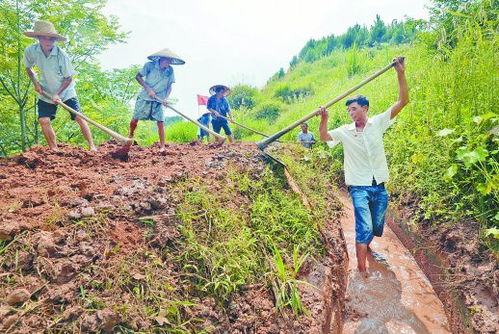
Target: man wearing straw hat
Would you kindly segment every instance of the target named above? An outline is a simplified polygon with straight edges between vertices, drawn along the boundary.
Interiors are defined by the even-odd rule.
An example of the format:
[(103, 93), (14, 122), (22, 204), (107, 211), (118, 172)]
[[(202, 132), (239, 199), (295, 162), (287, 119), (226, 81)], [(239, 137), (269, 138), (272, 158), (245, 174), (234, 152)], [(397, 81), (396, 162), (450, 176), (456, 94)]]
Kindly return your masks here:
[(339, 143), (344, 145), (344, 165), (345, 181), (352, 199), (355, 217), (356, 243), (356, 252), (358, 269), (362, 276), (367, 277), (366, 260), (368, 252), (375, 255), (370, 246), (375, 236), (381, 238), (384, 227), (385, 214), (388, 204), (388, 194), (385, 188), (385, 183), (389, 178), (388, 168), (383, 141), (383, 133), (394, 123), (394, 119), (409, 102), (409, 96), (405, 73), (404, 57), (397, 57), (393, 59), (399, 87), (399, 97), (397, 102), (384, 112), (368, 119), (369, 101), (365, 96), (360, 95), (346, 101), (347, 111), (354, 122), (329, 131), (327, 127), (328, 119), (327, 109), (321, 107), (318, 113), (321, 117), (319, 131), (321, 140), (327, 142), (332, 147)]
[[(24, 61), (27, 73), (34, 86), (35, 91), (40, 94), (37, 104), (39, 122), (41, 126), (43, 134), (52, 150), (57, 150), (56, 136), (51, 124), (51, 120), (55, 119), (57, 108), (57, 104), (61, 101), (72, 108), (81, 113), (81, 111), (74, 86), (76, 85), (72, 77), (76, 73), (66, 53), (53, 43), (57, 41), (66, 41), (65, 37), (57, 33), (52, 23), (47, 21), (40, 21), (35, 22), (33, 31), (27, 31), (23, 33), (27, 36), (38, 39), (39, 43), (33, 44), (26, 48), (24, 54)], [(70, 113), (71, 119), (76, 121), (79, 125), (83, 135), (88, 143), (90, 151), (96, 151), (90, 130), (86, 121)], [(40, 70), (40, 83), (36, 78), (33, 68), (35, 66)], [(51, 98), (44, 96), (43, 91), (49, 94)]]
[(143, 87), (136, 100), (135, 109), (130, 125), (129, 138), (133, 138), (134, 132), (137, 126), (139, 120), (153, 120), (157, 122), (158, 131), (160, 142), (160, 151), (165, 151), (164, 117), (163, 106), (167, 107), (167, 101), (172, 89), (172, 85), (175, 81), (174, 70), (170, 65), (182, 65), (186, 62), (167, 48), (160, 51), (148, 56), (149, 62), (145, 63), (141, 71), (135, 77), (138, 83)]
[(234, 140), (231, 129), (228, 124), (228, 120), (232, 120), (232, 116), (230, 107), (228, 102), (225, 97), (230, 93), (230, 89), (224, 85), (216, 85), (211, 87), (209, 91), (212, 96), (208, 99), (207, 108), (212, 114), (212, 125), (215, 132), (219, 134), (223, 127), (225, 134), (229, 139), (232, 144)]

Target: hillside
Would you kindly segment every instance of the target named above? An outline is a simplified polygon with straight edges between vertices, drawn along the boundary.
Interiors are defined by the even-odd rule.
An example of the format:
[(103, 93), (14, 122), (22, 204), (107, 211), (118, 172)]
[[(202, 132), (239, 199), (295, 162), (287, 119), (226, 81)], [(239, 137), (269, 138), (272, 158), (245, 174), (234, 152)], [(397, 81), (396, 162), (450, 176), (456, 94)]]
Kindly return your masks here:
[[(339, 213), (338, 206), (325, 207), (329, 221), (319, 221), (320, 217), (309, 213), (296, 194), (289, 189), (278, 170), (269, 169), (254, 144), (242, 144), (221, 148), (170, 143), (166, 154), (158, 155), (154, 148), (132, 147), (129, 163), (112, 160), (108, 153), (118, 148), (113, 143), (100, 146), (99, 154), (68, 146), (55, 153), (43, 147), (36, 147), (22, 155), (0, 160), (0, 246), (1, 264), (0, 299), (6, 301), (0, 308), (0, 327), (7, 332), (20, 333), (44, 331), (51, 332), (99, 331), (128, 333), (136, 330), (175, 333), (227, 331), (244, 334), (249, 327), (256, 333), (317, 331), (329, 321), (331, 327), (341, 324), (341, 301), (331, 296), (344, 296), (344, 269), (345, 254), (337, 251), (330, 253), (327, 249), (341, 249), (343, 242), (339, 229), (330, 224)], [(337, 273), (325, 280), (324, 266)], [(308, 279), (313, 276), (314, 286), (300, 281)], [(324, 224), (326, 231), (322, 236), (318, 230)]]

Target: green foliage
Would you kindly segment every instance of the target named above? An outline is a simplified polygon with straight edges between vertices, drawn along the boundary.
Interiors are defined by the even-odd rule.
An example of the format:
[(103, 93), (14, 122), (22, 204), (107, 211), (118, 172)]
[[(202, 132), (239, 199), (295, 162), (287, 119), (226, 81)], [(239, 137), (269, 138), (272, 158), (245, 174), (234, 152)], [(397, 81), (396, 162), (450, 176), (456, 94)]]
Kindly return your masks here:
[(430, 9), (431, 16), (429, 24), (432, 29), (427, 33), (423, 37), (428, 46), (437, 50), (445, 57), (446, 49), (451, 49), (456, 46), (464, 31), (469, 30), (470, 24), (478, 28), (476, 31), (481, 31), (487, 34), (492, 34), (497, 33), (498, 20), (497, 0), (433, 0), (433, 5)]
[[(498, 131), (496, 106), (499, 102), (499, 95), (496, 91), (498, 73), (497, 52), (498, 36), (496, 32), (497, 20), (491, 18), (491, 1), (485, 0), (465, 6), (468, 10), (461, 15), (453, 14), (462, 24), (453, 26), (454, 43), (449, 44), (441, 43), (442, 48), (436, 50), (433, 44), (436, 31), (420, 33), (421, 41), (416, 41), (410, 46), (390, 47), (383, 43), (376, 49), (360, 49), (355, 46), (345, 51), (335, 50), (330, 54), (312, 63), (300, 62), (278, 82), (270, 82), (262, 90), (255, 108), (257, 110), (293, 87), (310, 86), (315, 94), (300, 103), (285, 104), (277, 118), (270, 122), (262, 118), (267, 125), (266, 133), (275, 133), (357, 84), (362, 79), (389, 63), (394, 55), (401, 54), (407, 57), (407, 77), (410, 89), (411, 102), (397, 118), (397, 123), (385, 134), (385, 144), (389, 162), (391, 179), (388, 185), (393, 198), (397, 203), (415, 205), (415, 220), (427, 220), (436, 223), (453, 223), (465, 220), (472, 220), (480, 223), (483, 231), (495, 231), (499, 226), (498, 173)], [(370, 115), (374, 115), (388, 109), (397, 99), (397, 82), (393, 73), (388, 72), (355, 93), (368, 96), (371, 102)], [(329, 129), (351, 122), (342, 102), (330, 108)], [(293, 169), (293, 175), (307, 176), (307, 165), (302, 160), (287, 164)], [(335, 148), (331, 153), (327, 152), (337, 171), (341, 171), (342, 148)], [(492, 233), (482, 232), (483, 239), (487, 246), (493, 249), (499, 249)], [(403, 26), (413, 34), (422, 26), (421, 22), (413, 21)], [(320, 160), (315, 149), (306, 153), (315, 166)], [(317, 135), (318, 119), (313, 117), (309, 122), (311, 132)], [(283, 140), (296, 140), (298, 129), (283, 136)], [(389, 38), (400, 38), (393, 34)], [(304, 189), (314, 186), (304, 185)]]
[[(101, 11), (107, 0), (86, 0), (52, 1), (48, 2), (37, 0), (5, 0), (0, 3), (0, 16), (4, 19), (0, 20), (0, 49), (2, 53), (0, 60), (0, 127), (10, 130), (0, 133), (0, 154), (6, 155), (25, 150), (40, 141), (41, 137), (37, 119), (34, 99), (35, 95), (24, 69), (23, 56), (25, 47), (37, 41), (22, 35), (24, 31), (32, 29), (34, 21), (38, 19), (50, 20), (61, 34), (68, 36), (69, 41), (60, 45), (68, 54), (80, 75), (85, 76), (85, 71), (96, 75), (95, 66), (95, 56), (104, 50), (110, 44), (122, 42), (127, 35), (118, 31), (119, 27), (117, 20), (114, 16), (104, 16)], [(62, 128), (62, 133), (58, 133), (59, 137), (74, 139), (80, 144), (83, 140), (80, 135), (76, 135), (74, 123), (65, 128), (56, 123), (55, 127)], [(94, 85), (88, 93), (93, 94), (99, 85)], [(77, 92), (85, 92), (77, 87)]]
[(254, 113), (255, 118), (265, 120), (271, 123), (275, 121), (279, 116), (282, 108), (282, 103), (275, 101), (271, 101), (266, 103), (262, 103), (256, 110), (255, 115)]
[(307, 258), (307, 255), (299, 256), (299, 248), (295, 247), (293, 254), (293, 265), (290, 266), (285, 263), (278, 248), (274, 247), (273, 252), (273, 268), (274, 268), (272, 284), (272, 290), (274, 294), (276, 309), (281, 312), (285, 307), (290, 306), (296, 316), (307, 312), (301, 303), (301, 300), (297, 286), (299, 284), (307, 284), (307, 282), (299, 280), (297, 278), (300, 268)]
[[(296, 288), (298, 271), (308, 255), (317, 256), (323, 252), (316, 227), (309, 213), (296, 196), (285, 191), (283, 182), (268, 169), (261, 178), (255, 179), (246, 172), (231, 170), (227, 180), (227, 187), (218, 191), (216, 197), (212, 195), (205, 185), (198, 184), (186, 194), (177, 213), (183, 223), (178, 227), (183, 236), (178, 241), (176, 247), (181, 250), (181, 256), (175, 260), (182, 268), (185, 278), (198, 294), (215, 296), (220, 302), (227, 302), (233, 293), (263, 277), (269, 285), (278, 287), (282, 297), (275, 303), (278, 308), (290, 306), (299, 314), (303, 311)], [(238, 198), (246, 204), (233, 204), (234, 198)], [(274, 257), (277, 251), (280, 257)], [(276, 260), (270, 262), (270, 257)], [(306, 249), (306, 253), (299, 251)]]
[(255, 97), (259, 91), (255, 88), (248, 85), (240, 84), (235, 86), (231, 88), (231, 94), (227, 98), (230, 104), (233, 109), (240, 109), (243, 107), (247, 109), (253, 108), (255, 104)]
[(281, 101), (290, 104), (294, 102), (298, 102), (302, 100), (308, 96), (313, 95), (313, 91), (311, 87), (302, 87), (292, 88), (288, 85), (285, 84), (280, 86), (275, 90), (274, 97), (281, 99)]
[(227, 300), (231, 294), (245, 284), (254, 280), (259, 264), (255, 255), (256, 251), (255, 242), (250, 230), (246, 225), (241, 214), (233, 210), (223, 208), (220, 202), (214, 197), (209, 194), (206, 188), (200, 187), (197, 191), (187, 193), (184, 202), (177, 213), (184, 224), (179, 228), (184, 238), (182, 243), (183, 255), (176, 261), (181, 264), (186, 274), (200, 292), (207, 293), (215, 296), (222, 301)]
[(281, 79), (285, 76), (285, 73), (284, 68), (280, 68), (280, 70), (273, 75), (268, 81), (268, 82), (277, 81)]
[(401, 22), (394, 20), (391, 24), (387, 25), (382, 21), (379, 15), (377, 15), (374, 24), (369, 28), (357, 24), (347, 29), (346, 33), (338, 36), (332, 35), (317, 40), (313, 39), (309, 40), (296, 57), (295, 55), (290, 63), (290, 70), (294, 69), (300, 61), (311, 63), (331, 54), (334, 50), (348, 49), (355, 46), (359, 48), (368, 47), (378, 47), (384, 43), (388, 43), (394, 45), (405, 44), (413, 41), (418, 31), (422, 30), (423, 22), (419, 20), (408, 18)]
[(193, 123), (185, 121), (177, 121), (165, 127), (165, 136), (167, 141), (178, 142), (189, 142), (196, 138), (197, 138), (197, 134), (198, 128)]

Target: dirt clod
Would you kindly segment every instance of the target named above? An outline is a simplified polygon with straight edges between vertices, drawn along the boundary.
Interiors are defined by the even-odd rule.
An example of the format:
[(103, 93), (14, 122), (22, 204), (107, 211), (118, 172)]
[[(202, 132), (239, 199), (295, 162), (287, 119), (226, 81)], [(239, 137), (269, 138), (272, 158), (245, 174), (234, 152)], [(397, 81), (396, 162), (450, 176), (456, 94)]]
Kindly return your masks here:
[(18, 223), (10, 221), (11, 222), (5, 222), (4, 224), (0, 225), (0, 240), (5, 240), (9, 241), (12, 240), (15, 235), (20, 232), (20, 227)]
[(29, 291), (25, 289), (16, 289), (9, 294), (5, 300), (5, 301), (8, 305), (12, 305), (21, 304), (28, 300), (29, 299), (31, 295)]

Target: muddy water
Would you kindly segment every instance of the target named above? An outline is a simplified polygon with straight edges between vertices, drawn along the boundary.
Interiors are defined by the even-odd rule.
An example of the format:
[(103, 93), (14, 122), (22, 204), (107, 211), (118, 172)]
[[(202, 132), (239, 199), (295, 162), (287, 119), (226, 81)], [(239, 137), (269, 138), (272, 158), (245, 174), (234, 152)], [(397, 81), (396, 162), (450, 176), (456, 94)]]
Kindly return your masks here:
[(350, 260), (349, 265), (349, 277), (346, 306), (347, 312), (343, 333), (384, 333), (404, 334), (415, 333), (451, 333), (448, 324), (441, 301), (437, 297), (429, 282), (409, 252), (386, 225), (384, 233), (382, 238), (375, 238), (371, 245), (375, 255), (368, 256), (369, 275), (367, 279), (360, 277), (356, 268), (354, 215), (350, 199), (347, 194), (342, 194), (342, 201), (345, 207), (345, 214), (341, 222), (343, 227)]

